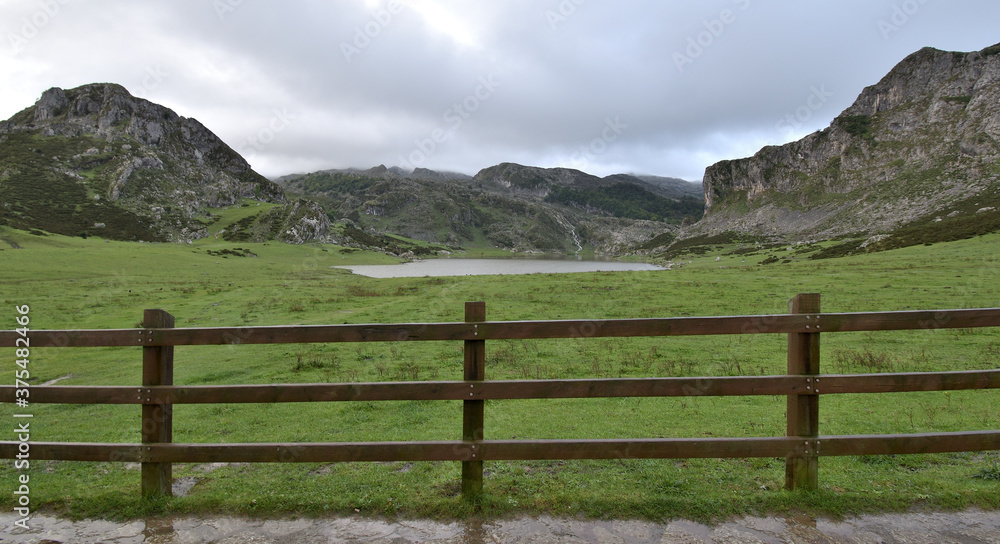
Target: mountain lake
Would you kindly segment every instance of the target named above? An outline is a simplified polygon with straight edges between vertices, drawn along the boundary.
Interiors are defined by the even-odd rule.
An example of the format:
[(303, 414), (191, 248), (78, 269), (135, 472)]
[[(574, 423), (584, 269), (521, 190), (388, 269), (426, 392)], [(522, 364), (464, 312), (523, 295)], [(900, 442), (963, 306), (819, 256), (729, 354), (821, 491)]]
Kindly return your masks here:
[(451, 258), (423, 260), (391, 265), (367, 265), (337, 266), (331, 267), (351, 270), (355, 274), (376, 278), (429, 277), (480, 275), (505, 275), (547, 273), (571, 273), (605, 271), (642, 271), (665, 270), (660, 267), (646, 263), (592, 260), (573, 257), (563, 259), (547, 256), (538, 258), (534, 257), (502, 258)]

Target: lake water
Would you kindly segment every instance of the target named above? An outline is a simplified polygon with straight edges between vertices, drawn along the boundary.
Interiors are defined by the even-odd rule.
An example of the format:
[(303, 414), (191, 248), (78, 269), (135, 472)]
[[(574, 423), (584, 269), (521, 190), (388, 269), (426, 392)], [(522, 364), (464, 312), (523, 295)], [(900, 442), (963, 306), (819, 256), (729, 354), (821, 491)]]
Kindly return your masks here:
[(461, 276), (472, 275), (503, 275), (545, 273), (565, 273), (607, 271), (647, 271), (664, 269), (651, 264), (608, 261), (542, 258), (480, 259), (451, 258), (425, 260), (393, 265), (359, 265), (334, 267), (351, 270), (355, 274), (376, 278)]

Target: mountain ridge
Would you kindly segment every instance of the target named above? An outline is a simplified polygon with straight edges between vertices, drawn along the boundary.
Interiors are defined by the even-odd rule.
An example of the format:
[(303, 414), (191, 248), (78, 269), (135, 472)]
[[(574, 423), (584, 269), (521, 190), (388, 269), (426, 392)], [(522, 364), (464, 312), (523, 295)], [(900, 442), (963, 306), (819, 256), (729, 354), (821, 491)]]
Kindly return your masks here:
[[(441, 171), (418, 167), (409, 172), (398, 166), (388, 167), (381, 164), (371, 168), (344, 168), (326, 169), (309, 172), (299, 172), (276, 177), (271, 180), (278, 182), (282, 180), (313, 174), (362, 174), (370, 177), (389, 178), (408, 178), (445, 181), (450, 180), (470, 181), (481, 172), (506, 165), (545, 170), (563, 170), (580, 173), (585, 176), (598, 178), (598, 176), (574, 169), (561, 167), (549, 167), (527, 166), (514, 163), (505, 162), (481, 169), (477, 174), (470, 175), (453, 171)], [(661, 195), (673, 198), (684, 196), (700, 198), (704, 195), (701, 182), (695, 182), (672, 177), (631, 173), (619, 173), (609, 175), (599, 179), (621, 179), (640, 184)]]
[(749, 158), (721, 161), (707, 168), (704, 178), (706, 213), (702, 220), (681, 234), (685, 237), (733, 232), (793, 239), (888, 235), (910, 224), (936, 222), (939, 229), (955, 223), (983, 222), (983, 217), (973, 217), (1000, 203), (1000, 44), (975, 52), (948, 52), (926, 47), (907, 56), (878, 82), (865, 88), (852, 105), (834, 119), (827, 128), (781, 146), (766, 146)]
[[(286, 192), (321, 201), (328, 210), (332, 221), (371, 232), (387, 232), (428, 242), (453, 246), (492, 246), (520, 252), (579, 252), (584, 245), (600, 253), (622, 253), (666, 231), (676, 230), (686, 213), (692, 222), (701, 212), (700, 192), (690, 188), (684, 193), (657, 179), (643, 181), (624, 174), (600, 178), (574, 169), (530, 167), (512, 163), (502, 163), (481, 170), (473, 177), (421, 170), (403, 174), (381, 165), (372, 169), (330, 170), (278, 178)], [(608, 195), (608, 189), (630, 187), (625, 199), (620, 192)], [(655, 192), (685, 195), (674, 199), (659, 195)]]

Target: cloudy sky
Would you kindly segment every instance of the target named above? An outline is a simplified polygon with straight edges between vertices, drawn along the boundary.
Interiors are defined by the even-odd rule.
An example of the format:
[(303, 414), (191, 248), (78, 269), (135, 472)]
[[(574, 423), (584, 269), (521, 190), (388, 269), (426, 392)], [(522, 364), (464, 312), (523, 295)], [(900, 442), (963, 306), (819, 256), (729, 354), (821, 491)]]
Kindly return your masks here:
[(627, 171), (700, 180), (706, 166), (719, 160), (750, 155), (764, 145), (785, 143), (823, 127), (905, 56), (924, 46), (971, 52), (1000, 42), (1000, 2), (989, 0), (691, 0), (501, 0), (497, 1), (423, 0), (161, 0), (140, 2), (108, 0), (0, 0), (0, 119), (31, 105), (49, 87), (70, 88), (91, 82), (116, 82), (138, 95), (200, 120), (266, 175), (383, 164), (473, 173), (504, 161), (548, 167), (573, 167), (601, 175)]

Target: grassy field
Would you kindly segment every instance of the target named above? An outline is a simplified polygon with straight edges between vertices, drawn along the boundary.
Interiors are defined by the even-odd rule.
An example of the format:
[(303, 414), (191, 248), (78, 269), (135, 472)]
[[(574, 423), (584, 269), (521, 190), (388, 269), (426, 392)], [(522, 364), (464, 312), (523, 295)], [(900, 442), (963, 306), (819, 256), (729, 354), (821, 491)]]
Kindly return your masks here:
[[(0, 230), (2, 318), (14, 329), (15, 306), (29, 304), (32, 329), (137, 327), (146, 307), (172, 312), (180, 327), (462, 321), (464, 301), (484, 300), (489, 320), (622, 318), (785, 313), (788, 299), (801, 292), (820, 292), (825, 312), (1000, 307), (1000, 235), (821, 261), (784, 248), (743, 256), (724, 246), (684, 258), (691, 263), (672, 271), (446, 278), (368, 279), (331, 266), (395, 262), (392, 258), (333, 246), (225, 243), (213, 236), (190, 245), (119, 243)], [(888, 509), (1000, 508), (1000, 455), (993, 453), (821, 458), (819, 492), (785, 492), (783, 459), (722, 460), (487, 462), (484, 499), (470, 504), (459, 498), (459, 463), (377, 463), (254, 465), (174, 465), (174, 478), (195, 484), (186, 496), (160, 500), (140, 500), (138, 466), (107, 463), (31, 462), (32, 504), (75, 516), (129, 517), (158, 512), (232, 512), (261, 516), (359, 513), (408, 517), (501, 516), (525, 514), (662, 519), (684, 517), (705, 520), (739, 514), (795, 510), (836, 515)], [(705, 398), (490, 401), (486, 408), (486, 439), (747, 436), (784, 435), (784, 397)], [(786, 341), (782, 334), (660, 339), (597, 339), (487, 342), (487, 377), (494, 379), (784, 374)], [(174, 442), (453, 440), (460, 437), (462, 415), (459, 401), (316, 404), (182, 405), (175, 407)], [(388, 344), (177, 347), (175, 358), (175, 384), (292, 383), (462, 379), (461, 341)], [(822, 337), (822, 366), (829, 373), (990, 369), (1000, 366), (1000, 329), (828, 334)], [(820, 434), (900, 433), (1000, 429), (1000, 391), (824, 396), (820, 404)], [(32, 349), (32, 383), (61, 379), (60, 385), (132, 385), (142, 380), (139, 348)], [(139, 442), (139, 410), (136, 406), (32, 405), (33, 441)], [(7, 348), (1, 366), (14, 379), (14, 350)], [(13, 489), (17, 472), (8, 461), (0, 473)], [(13, 507), (13, 494), (4, 493), (0, 505)], [(758, 264), (779, 253), (785, 263)], [(12, 407), (2, 406), (0, 416), (11, 422)]]

